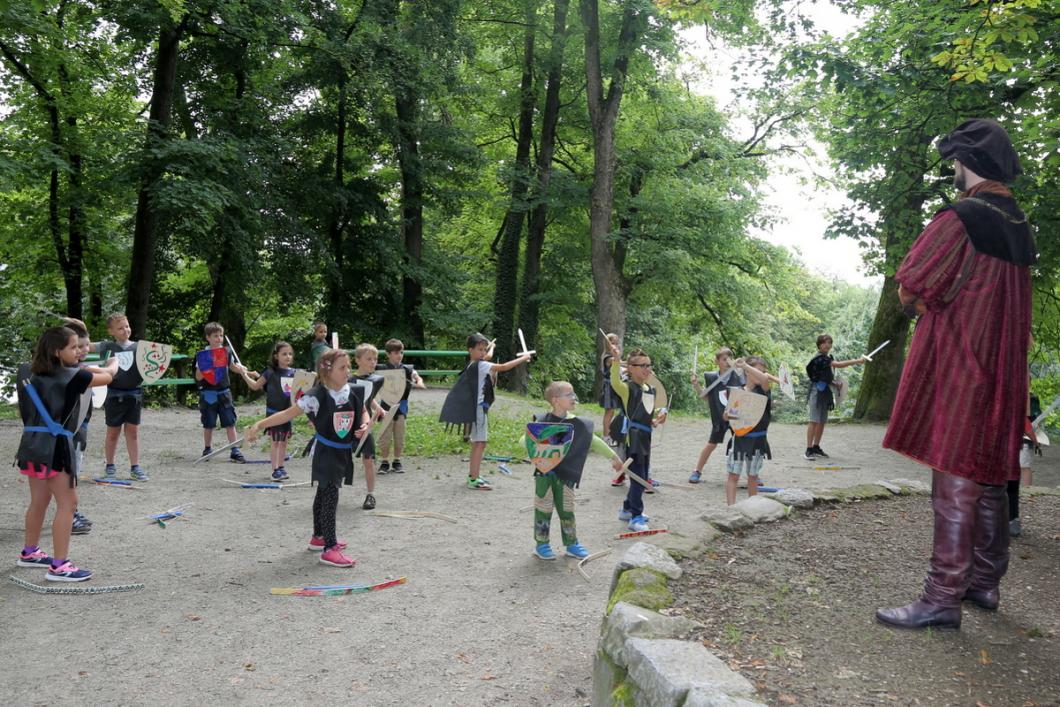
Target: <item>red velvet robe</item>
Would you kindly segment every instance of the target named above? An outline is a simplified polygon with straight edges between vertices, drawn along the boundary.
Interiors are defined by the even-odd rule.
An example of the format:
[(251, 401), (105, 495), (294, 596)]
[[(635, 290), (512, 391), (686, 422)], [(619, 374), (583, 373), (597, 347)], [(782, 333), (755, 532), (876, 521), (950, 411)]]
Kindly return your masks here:
[(917, 322), (883, 445), (930, 467), (986, 484), (997, 485), (1019, 477), (1018, 455), (1025, 414), (1028, 381), (1027, 363), (1031, 318), (1031, 286), (1029, 269), (975, 251), (960, 220), (952, 209), (937, 214), (914, 244), (895, 276), (904, 291), (919, 298), (928, 309)]

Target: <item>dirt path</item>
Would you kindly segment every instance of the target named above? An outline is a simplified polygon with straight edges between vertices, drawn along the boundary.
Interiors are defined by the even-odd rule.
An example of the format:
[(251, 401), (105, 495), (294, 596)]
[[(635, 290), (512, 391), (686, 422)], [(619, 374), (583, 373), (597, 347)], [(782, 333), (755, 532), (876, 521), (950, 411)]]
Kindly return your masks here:
[[(515, 465), (511, 477), (492, 474), (494, 492), (471, 492), (462, 487), (467, 465), (457, 457), (406, 459), (409, 473), (380, 477), (379, 510), (430, 510), (454, 516), (459, 522), (368, 517), (360, 509), (364, 482), (342, 489), (339, 513), (340, 536), (348, 539), (358, 567), (349, 572), (323, 566), (305, 549), (313, 490), (306, 487), (277, 491), (242, 490), (219, 479), (266, 478), (268, 465), (239, 466), (221, 462), (191, 466), (202, 442), (194, 410), (146, 411), (142, 435), (150, 481), (138, 492), (82, 485), (81, 506), (96, 525), (90, 534), (73, 538), (73, 559), (97, 571), (93, 586), (144, 582), (143, 592), (76, 597), (35, 595), (1, 579), (0, 616), (7, 655), (18, 656), (0, 676), (0, 691), (12, 705), (51, 702), (43, 683), (55, 685), (87, 703), (127, 703), (175, 697), (180, 702), (263, 704), (354, 700), (361, 704), (455, 704), (582, 705), (591, 689), (591, 663), (612, 567), (624, 544), (612, 538), (625, 527), (614, 518), (626, 490), (609, 487), (607, 462), (593, 458), (579, 493), (578, 522), (581, 541), (592, 551), (614, 546), (615, 554), (588, 566), (593, 582), (585, 583), (568, 560), (546, 563), (531, 557), (531, 483), (528, 465)], [(882, 427), (839, 425), (827, 431), (824, 445), (837, 464), (861, 467), (841, 472), (814, 471), (800, 458), (802, 427), (779, 426), (770, 434), (776, 460), (766, 464), (765, 479), (775, 485), (840, 486), (898, 476), (927, 478), (920, 468), (879, 448)], [(723, 503), (722, 457), (712, 458), (705, 481), (689, 493), (665, 491), (646, 500), (653, 523), (677, 530), (707, 506)], [(703, 441), (707, 425), (701, 420), (676, 420), (668, 424), (656, 448), (653, 468), (664, 481), (684, 482)], [(12, 560), (9, 573), (43, 584), (39, 570), (14, 568), (28, 490), (11, 468), (0, 479), (0, 544)], [(372, 594), (318, 598), (270, 596), (269, 588), (341, 583), (371, 583), (404, 576), (408, 584)], [(146, 525), (140, 517), (191, 502), (190, 518), (163, 529)], [(16, 422), (0, 422), (0, 459), (13, 459), (21, 427)], [(433, 390), (412, 401), (412, 415), (435, 413), (442, 395)], [(101, 469), (102, 428), (98, 420), (92, 426), (89, 470)], [(532, 405), (503, 399), (498, 413), (523, 415)], [(294, 482), (308, 479), (308, 462), (300, 460), (287, 464)], [(1050, 459), (1038, 482), (1056, 485), (1059, 467)]]

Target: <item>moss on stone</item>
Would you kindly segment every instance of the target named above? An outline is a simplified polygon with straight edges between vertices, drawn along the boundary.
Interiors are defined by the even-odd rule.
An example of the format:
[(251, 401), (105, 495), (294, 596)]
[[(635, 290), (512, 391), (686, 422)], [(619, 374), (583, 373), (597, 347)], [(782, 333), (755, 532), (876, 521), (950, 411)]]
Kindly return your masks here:
[(611, 692), (611, 704), (617, 707), (634, 707), (635, 703), (636, 686), (630, 681), (624, 680)]
[(857, 499), (881, 499), (888, 498), (892, 495), (890, 491), (881, 486), (874, 484), (863, 484), (844, 488), (832, 489), (827, 492), (837, 497), (841, 501), (851, 501)]
[(674, 600), (667, 584), (667, 578), (661, 573), (645, 568), (633, 568), (622, 573), (619, 578), (615, 589), (610, 598), (606, 611), (608, 615), (618, 602), (622, 601), (654, 611), (671, 606)]

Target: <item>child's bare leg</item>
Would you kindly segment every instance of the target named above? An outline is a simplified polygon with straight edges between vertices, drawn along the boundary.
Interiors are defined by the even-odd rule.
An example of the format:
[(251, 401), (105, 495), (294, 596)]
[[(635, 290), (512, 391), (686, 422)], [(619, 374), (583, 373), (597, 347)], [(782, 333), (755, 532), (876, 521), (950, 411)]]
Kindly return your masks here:
[(212, 448), (212, 442), (213, 428), (203, 428), (204, 448)]
[(1033, 472), (1031, 468), (1021, 468), (1020, 472), (1021, 480), (1021, 484), (1025, 486), (1029, 486), (1033, 485)]
[(375, 469), (374, 459), (370, 458), (364, 458), (363, 462), (366, 484), (366, 490), (368, 494), (374, 494), (376, 476)]
[(748, 478), (748, 487), (747, 485), (748, 497), (757, 495), (758, 479), (758, 475), (749, 475)]
[(822, 423), (817, 423), (814, 437), (813, 442), (810, 446), (812, 447), (820, 445), (821, 440), (825, 426), (826, 422), (820, 422)]
[(610, 434), (610, 425), (614, 415), (614, 409), (610, 408), (606, 408), (604, 412), (603, 419), (603, 432), (606, 437)]
[(52, 493), (48, 485), (47, 480), (30, 478), (29, 482), (30, 490), (30, 502), (25, 515), (25, 539), (24, 544), (29, 547), (39, 546), (43, 523), (52, 497)]
[(237, 435), (236, 430), (234, 426), (230, 427), (226, 427), (225, 430), (227, 438), (229, 443), (233, 443), (237, 440)]
[(127, 423), (124, 426), (124, 434), (131, 467), (139, 464), (139, 439), (138, 435), (139, 425), (135, 425)]
[(273, 438), (270, 449), (270, 459), (271, 465), (274, 470), (283, 465), (284, 456), (280, 449), (282, 442), (281, 442)]
[(812, 448), (814, 445), (814, 439), (816, 432), (817, 423), (810, 421), (807, 426), (806, 443), (806, 448)]
[(278, 464), (282, 467), (285, 463), (287, 455), (288, 439), (284, 439), (277, 442), (278, 454)]
[(114, 464), (114, 459), (119, 438), (121, 434), (121, 426), (114, 427), (106, 426), (105, 445), (105, 458), (106, 464), (110, 465)]
[(65, 473), (61, 473), (47, 481), (48, 487), (56, 501), (57, 506), (53, 522), (52, 538), (53, 542), (53, 558), (68, 559), (70, 539), (73, 519), (73, 513), (77, 503), (76, 489), (70, 487), (70, 479)]
[(473, 479), (479, 478), (481, 464), (487, 442), (471, 442), (471, 449), (469, 467), (469, 477)]
[(701, 472), (705, 466), (717, 445), (716, 443), (707, 443), (701, 451), (695, 470), (697, 472)]
[(737, 487), (739, 476), (738, 474), (728, 473), (725, 484), (726, 501), (727, 505), (732, 505), (735, 503)]

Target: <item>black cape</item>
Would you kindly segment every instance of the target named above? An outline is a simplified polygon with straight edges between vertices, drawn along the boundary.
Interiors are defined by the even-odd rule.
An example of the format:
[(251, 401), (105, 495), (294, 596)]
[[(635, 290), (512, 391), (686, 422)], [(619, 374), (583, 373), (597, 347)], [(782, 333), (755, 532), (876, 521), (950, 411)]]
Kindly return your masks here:
[(574, 431), (571, 446), (561, 462), (553, 470), (557, 477), (568, 487), (575, 488), (579, 486), (584, 467), (591, 447), (594, 425), (592, 421), (585, 418), (576, 416), (561, 419), (550, 411), (533, 417), (535, 422), (561, 423), (573, 425)]
[(471, 362), (464, 370), (448, 393), (442, 406), (439, 421), (446, 424), (446, 430), (457, 426), (463, 434), (476, 422), (478, 398), (478, 362)]
[(1030, 266), (1037, 262), (1036, 247), (1025, 215), (1011, 196), (987, 192), (983, 192), (961, 199), (948, 208), (952, 208), (960, 219), (976, 251), (1022, 267)]

